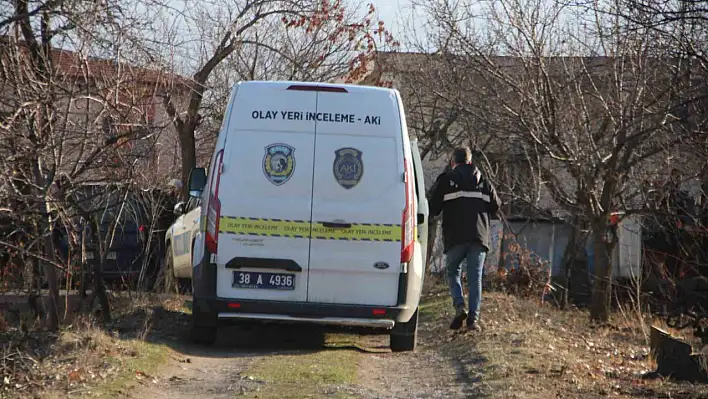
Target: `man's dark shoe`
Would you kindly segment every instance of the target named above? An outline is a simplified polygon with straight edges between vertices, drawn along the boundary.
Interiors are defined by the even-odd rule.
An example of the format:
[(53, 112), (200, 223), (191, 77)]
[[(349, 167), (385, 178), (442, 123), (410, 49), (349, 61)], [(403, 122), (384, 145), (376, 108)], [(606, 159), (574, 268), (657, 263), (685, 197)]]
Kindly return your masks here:
[(451, 324), (450, 327), (451, 330), (457, 330), (461, 328), (462, 326), (463, 321), (467, 318), (467, 312), (463, 309), (465, 308), (458, 308)]
[(475, 320), (471, 318), (467, 318), (466, 322), (467, 328), (468, 330), (475, 331), (481, 331), (481, 328), (478, 322)]

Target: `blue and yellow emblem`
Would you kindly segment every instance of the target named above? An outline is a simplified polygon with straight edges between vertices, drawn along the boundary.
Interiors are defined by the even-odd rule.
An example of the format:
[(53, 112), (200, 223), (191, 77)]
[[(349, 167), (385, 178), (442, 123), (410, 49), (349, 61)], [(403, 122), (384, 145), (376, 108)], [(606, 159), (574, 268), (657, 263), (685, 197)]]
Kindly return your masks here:
[(361, 151), (355, 148), (348, 147), (346, 148), (341, 148), (335, 151), (335, 157), (333, 165), (333, 169), (334, 177), (340, 185), (346, 189), (350, 189), (357, 185), (363, 176), (364, 168)]
[(294, 148), (286, 144), (280, 143), (265, 146), (265, 154), (263, 160), (263, 171), (267, 179), (273, 184), (277, 186), (284, 184), (290, 179), (293, 174), (295, 167)]

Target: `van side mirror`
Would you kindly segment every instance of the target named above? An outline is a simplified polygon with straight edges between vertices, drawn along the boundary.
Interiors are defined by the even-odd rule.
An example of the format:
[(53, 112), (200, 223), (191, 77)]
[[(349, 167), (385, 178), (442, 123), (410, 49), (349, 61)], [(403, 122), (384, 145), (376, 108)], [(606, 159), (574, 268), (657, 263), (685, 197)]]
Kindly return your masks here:
[(190, 196), (196, 197), (200, 196), (201, 193), (206, 185), (206, 172), (205, 168), (194, 168), (190, 171), (189, 178), (189, 192)]
[(418, 213), (417, 216), (417, 224), (419, 225), (425, 223), (425, 216), (424, 214)]
[(180, 216), (184, 213), (184, 209), (185, 203), (183, 202), (178, 202), (174, 207), (173, 212), (175, 215), (179, 217)]

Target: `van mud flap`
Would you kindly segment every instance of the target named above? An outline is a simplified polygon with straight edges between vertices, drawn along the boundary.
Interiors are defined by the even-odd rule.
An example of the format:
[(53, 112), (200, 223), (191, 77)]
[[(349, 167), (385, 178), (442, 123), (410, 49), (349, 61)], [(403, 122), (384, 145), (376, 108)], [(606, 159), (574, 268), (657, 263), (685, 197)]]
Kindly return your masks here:
[(203, 259), (193, 270), (193, 299), (192, 310), (193, 318), (201, 325), (214, 325), (217, 323), (218, 313), (210, 306), (208, 301), (202, 299), (216, 298), (217, 270), (217, 264), (209, 262), (210, 255), (206, 252)]

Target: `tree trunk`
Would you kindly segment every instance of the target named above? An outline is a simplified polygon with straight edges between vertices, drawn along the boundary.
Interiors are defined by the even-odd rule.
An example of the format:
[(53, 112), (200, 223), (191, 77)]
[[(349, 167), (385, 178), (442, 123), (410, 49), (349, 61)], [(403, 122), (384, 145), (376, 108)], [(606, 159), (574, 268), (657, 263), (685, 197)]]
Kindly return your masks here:
[(585, 245), (587, 237), (581, 231), (584, 227), (580, 218), (576, 217), (573, 222), (571, 234), (562, 259), (562, 267), (558, 282), (561, 287), (561, 296), (557, 299), (560, 307), (564, 309), (568, 307), (570, 302), (570, 292), (576, 289), (573, 285), (574, 274), (576, 265), (578, 260), (578, 254), (582, 253), (585, 249)]
[[(86, 311), (90, 312), (93, 306), (95, 299), (98, 299), (101, 310), (102, 317), (104, 322), (110, 322), (111, 319), (110, 304), (108, 300), (105, 284), (102, 273), (103, 266), (111, 247), (110, 240), (107, 246), (101, 236), (101, 226), (96, 216), (86, 218), (91, 221), (95, 227), (94, 232), (98, 248), (99, 261), (94, 264), (92, 272), (93, 280), (93, 288), (91, 293), (87, 299), (87, 306)], [(116, 217), (120, 218), (120, 214)]]
[(611, 310), (612, 270), (612, 261), (611, 257), (616, 240), (610, 231), (611, 227), (606, 222), (602, 221), (594, 223), (592, 231), (594, 258), (594, 266), (595, 274), (590, 312), (590, 316), (591, 320), (604, 323), (609, 321)]
[(95, 300), (98, 299), (103, 322), (107, 323), (111, 321), (110, 303), (107, 296), (107, 292), (102, 274), (102, 266), (104, 262), (106, 251), (100, 251), (101, 256), (100, 261), (95, 264), (92, 271), (93, 279), (93, 288), (91, 293), (87, 298), (84, 304), (84, 312), (91, 313)]
[[(58, 309), (59, 295), (59, 290), (57, 274), (55, 266), (47, 262), (42, 262), (45, 276), (48, 284), (49, 294), (47, 303), (48, 327), (50, 331), (57, 331), (59, 327), (59, 313)], [(44, 254), (47, 259), (53, 259), (54, 249), (52, 238), (53, 227), (50, 227), (50, 232), (44, 239)]]
[(107, 295), (106, 287), (100, 270), (100, 266), (96, 266), (95, 280), (94, 287), (96, 291), (96, 296), (99, 302), (104, 323), (107, 323), (111, 321), (111, 315), (110, 304)]
[(561, 288), (556, 299), (558, 306), (562, 309), (567, 309), (569, 302), (569, 296), (571, 276), (573, 267), (575, 263), (577, 246), (576, 242), (578, 238), (577, 229), (573, 227), (562, 259), (561, 272), (557, 279), (557, 285)]
[(185, 123), (179, 131), (179, 138), (181, 153), (181, 179), (183, 184), (182, 191), (182, 197), (183, 201), (187, 201), (189, 198), (189, 175), (191, 171), (196, 165), (196, 149), (194, 133), (195, 129), (192, 123)]
[(80, 274), (80, 286), (79, 290), (80, 298), (80, 303), (87, 298), (87, 297), (88, 269), (86, 261), (85, 263), (86, 255), (86, 229), (82, 220), (81, 229), (81, 251)]

